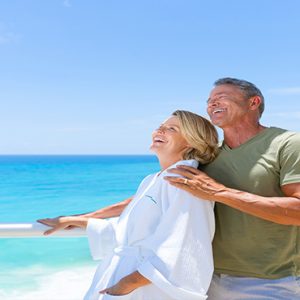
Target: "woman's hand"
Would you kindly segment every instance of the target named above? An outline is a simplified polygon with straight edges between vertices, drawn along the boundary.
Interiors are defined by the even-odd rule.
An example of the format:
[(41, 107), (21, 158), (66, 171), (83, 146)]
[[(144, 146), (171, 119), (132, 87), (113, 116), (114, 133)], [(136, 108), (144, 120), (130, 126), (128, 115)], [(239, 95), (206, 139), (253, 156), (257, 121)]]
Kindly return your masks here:
[(117, 296), (125, 295), (130, 293), (136, 289), (140, 287), (151, 283), (151, 282), (137, 271), (136, 271), (121, 279), (118, 283), (113, 286), (100, 291), (99, 293), (105, 294), (105, 293), (110, 295)]
[(59, 230), (68, 229), (70, 229), (74, 227), (79, 227), (86, 228), (88, 219), (84, 217), (81, 217), (71, 216), (69, 217), (62, 217), (50, 218), (40, 219), (36, 221), (40, 223), (51, 227), (53, 227), (52, 228), (44, 232), (44, 235), (49, 235)]
[(103, 294), (107, 294), (115, 296), (119, 296), (128, 294), (137, 288), (133, 285), (128, 283), (123, 282), (125, 281), (121, 279), (118, 283), (109, 288), (107, 288), (99, 292), (99, 293)]

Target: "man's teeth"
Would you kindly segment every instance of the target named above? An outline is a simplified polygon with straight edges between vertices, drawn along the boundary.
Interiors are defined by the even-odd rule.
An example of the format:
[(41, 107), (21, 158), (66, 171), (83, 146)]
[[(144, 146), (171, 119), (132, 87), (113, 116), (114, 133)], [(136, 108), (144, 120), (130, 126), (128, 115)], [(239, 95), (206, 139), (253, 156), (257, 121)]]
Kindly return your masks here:
[(216, 113), (223, 112), (226, 110), (224, 109), (217, 109), (213, 111), (214, 115)]

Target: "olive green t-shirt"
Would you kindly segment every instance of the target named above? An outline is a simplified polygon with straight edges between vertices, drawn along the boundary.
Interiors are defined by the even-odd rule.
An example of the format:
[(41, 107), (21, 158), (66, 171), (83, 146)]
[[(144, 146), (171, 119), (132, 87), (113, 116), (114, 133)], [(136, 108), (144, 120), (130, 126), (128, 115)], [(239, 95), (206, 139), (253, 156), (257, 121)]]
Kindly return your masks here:
[[(265, 278), (279, 278), (287, 276), (300, 276), (300, 226), (281, 225), (252, 216), (222, 204), (216, 203), (215, 209), (216, 219), (216, 231), (213, 246), (214, 252), (215, 272), (237, 276), (241, 276)], [(300, 134), (273, 127), (264, 130), (237, 148), (232, 149), (223, 143), (220, 154), (215, 161), (203, 167), (203, 171), (228, 187), (267, 197), (278, 197), (283, 196), (280, 186), (287, 184), (300, 182)], [(281, 199), (277, 201), (285, 201)]]

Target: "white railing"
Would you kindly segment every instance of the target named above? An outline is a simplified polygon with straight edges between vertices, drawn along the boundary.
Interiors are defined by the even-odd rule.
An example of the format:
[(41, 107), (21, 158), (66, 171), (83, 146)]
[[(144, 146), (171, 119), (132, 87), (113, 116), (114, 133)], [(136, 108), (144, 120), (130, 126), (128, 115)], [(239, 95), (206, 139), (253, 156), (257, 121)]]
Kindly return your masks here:
[(19, 238), (40, 237), (38, 238), (45, 237), (81, 237), (86, 235), (85, 230), (80, 228), (75, 228), (71, 230), (63, 230), (57, 231), (50, 235), (46, 236), (42, 234), (47, 230), (51, 228), (38, 222), (32, 223), (0, 223), (0, 238)]

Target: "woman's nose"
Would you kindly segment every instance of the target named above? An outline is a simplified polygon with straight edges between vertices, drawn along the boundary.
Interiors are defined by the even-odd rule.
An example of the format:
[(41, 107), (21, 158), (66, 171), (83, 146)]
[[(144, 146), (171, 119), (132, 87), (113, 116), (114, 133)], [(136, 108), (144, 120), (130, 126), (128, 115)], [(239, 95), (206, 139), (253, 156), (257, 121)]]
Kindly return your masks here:
[(155, 130), (160, 133), (164, 133), (165, 131), (164, 127), (162, 126), (161, 126)]

